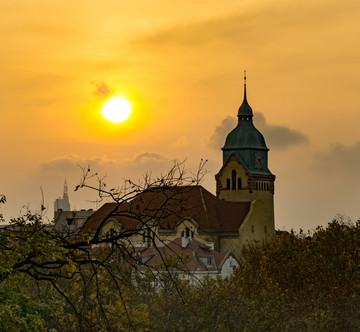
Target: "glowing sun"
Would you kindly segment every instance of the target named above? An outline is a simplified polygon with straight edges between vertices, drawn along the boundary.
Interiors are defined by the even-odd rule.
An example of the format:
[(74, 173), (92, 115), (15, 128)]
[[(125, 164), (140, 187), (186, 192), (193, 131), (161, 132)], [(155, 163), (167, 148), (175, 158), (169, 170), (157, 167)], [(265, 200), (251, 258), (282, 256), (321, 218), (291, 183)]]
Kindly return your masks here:
[(102, 114), (105, 119), (111, 122), (115, 123), (119, 123), (123, 122), (129, 118), (131, 114), (132, 109), (131, 108), (132, 105), (129, 101), (122, 97), (114, 97), (105, 103), (102, 109)]

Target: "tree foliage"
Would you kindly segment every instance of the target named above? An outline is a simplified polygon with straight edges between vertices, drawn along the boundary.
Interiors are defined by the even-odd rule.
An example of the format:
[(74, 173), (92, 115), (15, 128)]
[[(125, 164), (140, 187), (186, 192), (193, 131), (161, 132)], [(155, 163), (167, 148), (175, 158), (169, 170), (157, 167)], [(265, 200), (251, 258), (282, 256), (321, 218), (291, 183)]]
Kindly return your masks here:
[[(360, 327), (360, 221), (353, 223), (341, 216), (336, 218), (325, 227), (319, 227), (311, 234), (278, 231), (273, 237), (263, 242), (251, 242), (243, 248), (239, 266), (229, 279), (206, 279), (190, 282), (180, 274), (165, 270), (169, 263), (164, 259), (162, 271), (154, 271), (139, 263), (136, 256), (123, 241), (129, 234), (115, 234), (104, 237), (99, 231), (94, 235), (85, 234), (76, 238), (56, 232), (54, 228), (43, 222), (42, 214), (28, 212), (12, 221), (0, 230), (0, 329), (16, 331), (227, 331), (357, 331)], [(101, 180), (96, 188), (101, 198), (108, 196), (120, 204), (147, 190), (161, 187), (166, 188), (175, 185), (184, 185), (184, 181), (197, 181), (197, 175), (187, 176), (178, 164), (173, 173), (152, 181), (148, 180), (140, 184), (127, 181), (127, 187), (119, 190), (108, 190)], [(80, 186), (91, 187), (85, 180)], [(84, 179), (88, 179), (89, 173), (86, 169)], [(0, 202), (5, 204), (5, 197), (1, 196)]]

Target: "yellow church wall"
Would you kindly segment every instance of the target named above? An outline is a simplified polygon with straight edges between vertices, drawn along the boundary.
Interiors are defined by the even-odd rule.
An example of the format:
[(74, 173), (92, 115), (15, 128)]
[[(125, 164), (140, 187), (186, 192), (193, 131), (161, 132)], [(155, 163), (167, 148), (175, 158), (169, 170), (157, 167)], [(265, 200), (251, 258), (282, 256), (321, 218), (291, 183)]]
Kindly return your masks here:
[[(222, 171), (221, 176), (219, 179), (221, 187), (219, 194), (219, 198), (227, 201), (246, 202), (252, 201), (258, 199), (265, 201), (268, 201), (274, 195), (268, 190), (253, 190), (250, 193), (248, 183), (249, 177), (247, 172), (243, 165), (238, 162), (233, 160), (228, 163)], [(237, 178), (241, 178), (242, 185), (242, 189), (227, 189), (227, 179), (231, 179), (233, 169), (236, 170)], [(264, 181), (259, 181), (265, 184), (268, 183), (270, 188), (270, 181), (263, 180)]]
[[(246, 171), (244, 167), (236, 161), (230, 161), (223, 170), (220, 180), (221, 186), (224, 190), (221, 190), (219, 198), (228, 201), (249, 201), (248, 197), (244, 197), (244, 193), (246, 196), (246, 191), (248, 191), (248, 176)], [(241, 178), (242, 185), (242, 189), (232, 190), (226, 190), (227, 183), (226, 183), (229, 178), (231, 182), (232, 174), (233, 169), (237, 174), (237, 178)]]
[[(221, 183), (218, 183), (218, 198), (228, 201), (241, 202), (258, 202), (257, 205), (261, 205), (261, 209), (254, 218), (260, 218), (259, 220), (266, 225), (270, 232), (274, 230), (274, 195), (269, 189), (271, 188), (270, 179), (268, 181), (266, 177), (258, 181), (259, 185), (261, 182), (267, 190), (256, 190), (256, 187), (251, 190), (249, 188), (249, 176), (244, 166), (236, 160), (230, 160), (221, 171), (221, 175), (217, 180)], [(237, 178), (241, 178), (242, 185), (241, 189), (227, 189), (227, 179), (231, 179), (233, 169), (236, 171)], [(249, 234), (250, 238), (258, 237), (258, 239), (263, 238), (263, 234), (259, 227), (256, 226), (255, 233), (260, 235), (256, 236), (253, 234)]]
[(250, 241), (257, 240), (262, 240), (275, 233), (274, 224), (269, 218), (269, 212), (264, 202), (259, 200), (256, 200), (251, 203), (250, 210), (248, 215), (239, 229), (239, 240), (242, 245)]
[(244, 245), (254, 240), (261, 241), (274, 234), (275, 232), (274, 223), (272, 222), (271, 215), (269, 218), (269, 212), (266, 206), (262, 200), (256, 200), (251, 203), (250, 210), (248, 215), (245, 219), (243, 223), (239, 228), (238, 237), (227, 237), (225, 236), (221, 238), (221, 249), (220, 251), (224, 253), (229, 251), (233, 252), (235, 256), (241, 257), (241, 250)]
[(223, 253), (225, 253), (229, 251), (231, 251), (235, 256), (240, 257), (241, 253), (241, 247), (242, 247), (239, 237), (230, 237), (232, 238), (226, 237), (222, 237), (221, 240), (221, 247), (219, 251)]

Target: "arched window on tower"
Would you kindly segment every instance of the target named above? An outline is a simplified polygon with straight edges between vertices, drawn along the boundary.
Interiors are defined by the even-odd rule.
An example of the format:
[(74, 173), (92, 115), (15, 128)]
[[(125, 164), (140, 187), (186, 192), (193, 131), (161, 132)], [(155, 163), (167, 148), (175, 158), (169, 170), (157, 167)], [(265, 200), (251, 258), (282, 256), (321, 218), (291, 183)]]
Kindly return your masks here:
[(236, 190), (236, 170), (233, 170), (232, 173), (232, 188), (230, 189), (235, 190)]
[(237, 185), (238, 189), (241, 189), (242, 185), (242, 181), (241, 178), (238, 178), (238, 184)]
[(230, 179), (229, 177), (226, 181), (226, 190), (230, 190)]

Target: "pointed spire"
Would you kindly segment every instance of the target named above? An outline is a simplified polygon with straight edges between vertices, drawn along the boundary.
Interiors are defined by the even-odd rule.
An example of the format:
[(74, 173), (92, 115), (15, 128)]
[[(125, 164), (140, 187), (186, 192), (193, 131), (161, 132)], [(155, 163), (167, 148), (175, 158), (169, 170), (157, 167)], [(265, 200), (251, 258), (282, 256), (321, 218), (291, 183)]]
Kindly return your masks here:
[(244, 70), (244, 98), (243, 102), (238, 111), (238, 120), (251, 120), (253, 115), (252, 109), (248, 103), (247, 101), (246, 86), (246, 70)]
[(64, 197), (68, 196), (68, 187), (66, 179), (66, 176), (65, 178), (64, 184), (64, 188), (63, 197), (66, 198)]

